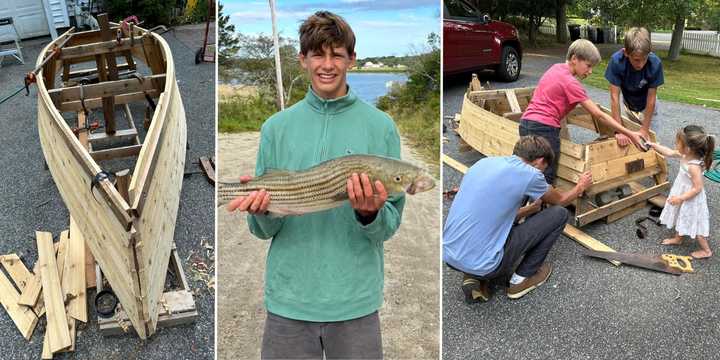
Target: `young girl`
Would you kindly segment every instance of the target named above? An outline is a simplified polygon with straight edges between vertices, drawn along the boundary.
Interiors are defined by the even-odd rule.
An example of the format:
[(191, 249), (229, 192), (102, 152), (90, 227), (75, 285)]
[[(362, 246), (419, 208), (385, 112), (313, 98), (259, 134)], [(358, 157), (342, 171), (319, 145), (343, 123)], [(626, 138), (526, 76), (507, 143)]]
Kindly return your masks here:
[(680, 170), (672, 187), (666, 204), (660, 216), (660, 222), (670, 228), (675, 228), (676, 234), (673, 238), (662, 240), (662, 245), (677, 245), (681, 244), (685, 235), (697, 239), (700, 249), (691, 253), (692, 257), (698, 259), (711, 257), (712, 253), (706, 238), (709, 234), (709, 214), (702, 176), (703, 170), (710, 168), (715, 141), (714, 136), (705, 134), (703, 128), (695, 125), (690, 125), (678, 131), (676, 138), (676, 151), (655, 143), (647, 143), (664, 156), (681, 158)]

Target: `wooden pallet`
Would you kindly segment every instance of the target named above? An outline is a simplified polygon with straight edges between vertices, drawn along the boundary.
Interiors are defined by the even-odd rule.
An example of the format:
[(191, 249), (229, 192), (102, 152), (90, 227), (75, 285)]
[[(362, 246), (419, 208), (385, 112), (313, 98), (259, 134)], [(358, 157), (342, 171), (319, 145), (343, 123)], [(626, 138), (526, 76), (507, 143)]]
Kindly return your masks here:
[[(574, 187), (583, 172), (592, 170), (593, 184), (586, 191), (584, 196), (574, 202), (574, 224), (579, 227), (601, 219), (611, 222), (630, 213), (629, 208), (637, 209), (639, 203), (651, 202), (657, 205), (664, 205), (662, 194), (666, 193), (670, 185), (667, 178), (667, 166), (664, 158), (655, 151), (642, 152), (633, 146), (620, 147), (613, 137), (614, 131), (578, 106), (563, 121), (564, 125), (561, 134), (561, 148), (556, 185), (561, 191)], [(475, 75), (465, 96), (457, 132), (463, 140), (473, 148), (486, 156), (510, 156), (519, 137), (519, 119), (533, 95), (534, 88), (526, 88), (495, 90), (481, 90)], [(625, 185), (637, 184), (648, 178), (651, 186), (631, 186), (633, 194), (603, 206), (595, 204), (595, 195)], [(568, 124), (598, 133), (598, 140), (585, 144), (574, 143), (570, 138)], [(639, 125), (623, 117), (623, 127), (636, 131), (640, 129)], [(651, 141), (655, 141), (655, 134), (650, 132)], [(601, 107), (607, 113), (611, 113), (608, 109)]]
[[(158, 311), (158, 327), (168, 327), (191, 323), (196, 321), (198, 314), (193, 297), (178, 255), (176, 250), (173, 246), (169, 261), (169, 267), (175, 275), (176, 281), (179, 288), (164, 292), (159, 302)], [(121, 335), (134, 330), (132, 325), (126, 313), (121, 309), (111, 318), (105, 318), (98, 316), (97, 320), (98, 322), (100, 333), (105, 336)], [(103, 274), (99, 266), (96, 266), (96, 279), (97, 293), (103, 290)]]

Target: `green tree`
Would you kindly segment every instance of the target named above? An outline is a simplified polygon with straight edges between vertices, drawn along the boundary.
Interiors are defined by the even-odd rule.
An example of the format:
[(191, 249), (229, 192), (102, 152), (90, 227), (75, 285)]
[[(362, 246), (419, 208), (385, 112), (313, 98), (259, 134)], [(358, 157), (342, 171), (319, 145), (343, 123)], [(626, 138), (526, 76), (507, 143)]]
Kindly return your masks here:
[(218, 59), (219, 65), (228, 65), (237, 53), (239, 49), (239, 44), (240, 40), (235, 36), (235, 26), (229, 22), (229, 15), (223, 15), (223, 5), (220, 3), (218, 13), (218, 26), (219, 44)]

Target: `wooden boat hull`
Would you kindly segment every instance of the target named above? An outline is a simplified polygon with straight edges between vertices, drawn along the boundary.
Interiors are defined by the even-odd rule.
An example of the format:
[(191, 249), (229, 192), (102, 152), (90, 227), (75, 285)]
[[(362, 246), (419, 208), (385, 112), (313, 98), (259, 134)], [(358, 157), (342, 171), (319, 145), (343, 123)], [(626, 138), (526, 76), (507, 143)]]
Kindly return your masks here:
[[(583, 171), (591, 171), (593, 175), (593, 185), (587, 189), (584, 197), (575, 202), (575, 225), (580, 226), (622, 211), (667, 191), (670, 187), (667, 178), (667, 166), (664, 158), (654, 151), (643, 152), (632, 146), (620, 147), (613, 137), (614, 132), (579, 106), (565, 118), (566, 125), (561, 133), (561, 153), (559, 157), (558, 176), (555, 185), (563, 191), (574, 187)], [(519, 120), (533, 93), (534, 88), (528, 88), (497, 90), (482, 90), (475, 77), (464, 97), (458, 133), (467, 144), (486, 156), (507, 156), (512, 154), (514, 146), (519, 138)], [(602, 206), (593, 203), (592, 197), (597, 194), (626, 184), (631, 186), (633, 194), (618, 201)], [(597, 133), (602, 138), (586, 144), (575, 143), (570, 138), (567, 124), (583, 128)], [(623, 126), (635, 131), (639, 130), (640, 126), (623, 116)], [(639, 184), (638, 180), (649, 177), (653, 179), (654, 184), (647, 188)], [(633, 164), (642, 164), (639, 169), (632, 168)], [(655, 142), (655, 134), (651, 131), (651, 140)], [(610, 110), (601, 107), (607, 114)]]
[[(81, 60), (95, 60), (96, 56), (67, 59), (61, 58), (48, 62), (38, 76), (38, 129), (43, 152), (49, 169), (72, 218), (77, 224), (88, 246), (140, 337), (145, 338), (155, 332), (171, 249), (179, 204), (184, 168), (187, 134), (184, 108), (175, 77), (174, 61), (167, 43), (158, 35), (150, 34), (142, 40), (142, 44), (131, 49), (133, 56), (144, 62), (152, 69), (153, 75), (164, 73), (164, 85), (149, 92), (158, 99), (151, 123), (140, 149), (130, 183), (127, 201), (108, 179), (93, 184), (93, 180), (102, 169), (62, 116), (59, 110), (77, 109), (77, 101), (64, 101), (54, 89), (55, 75), (65, 62), (75, 63)], [(72, 36), (68, 44), (78, 50), (78, 45), (96, 43), (101, 40), (97, 32), (65, 34), (47, 46), (40, 54), (37, 63), (41, 64), (45, 55), (51, 53), (53, 46), (67, 36)], [(137, 99), (144, 100), (144, 94), (112, 94), (116, 103)], [(103, 103), (101, 97), (85, 100), (86, 106)], [(135, 35), (140, 37), (145, 31), (135, 27)]]

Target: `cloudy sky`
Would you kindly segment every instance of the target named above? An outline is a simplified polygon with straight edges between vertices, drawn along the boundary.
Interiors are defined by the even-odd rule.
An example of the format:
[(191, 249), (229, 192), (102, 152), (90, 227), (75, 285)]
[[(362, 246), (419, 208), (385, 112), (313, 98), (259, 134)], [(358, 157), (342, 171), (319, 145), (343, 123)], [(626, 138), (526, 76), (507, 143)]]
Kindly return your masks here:
[[(343, 16), (349, 23), (356, 35), (356, 51), (359, 59), (372, 56), (406, 55), (423, 46), (429, 33), (434, 32), (440, 34), (440, 2), (436, 0), (338, 0), (334, 1), (320, 0), (276, 0), (277, 23), (281, 36), (297, 38), (297, 32), (301, 21), (318, 10), (329, 10)], [(228, 14), (237, 31), (247, 35), (263, 33), (267, 35), (273, 34), (268, 0), (220, 0), (224, 7), (223, 14)]]

